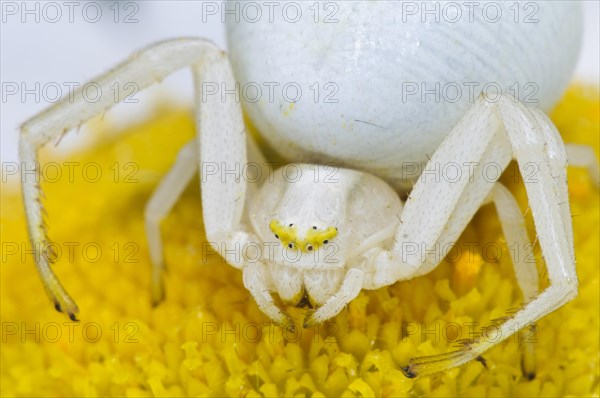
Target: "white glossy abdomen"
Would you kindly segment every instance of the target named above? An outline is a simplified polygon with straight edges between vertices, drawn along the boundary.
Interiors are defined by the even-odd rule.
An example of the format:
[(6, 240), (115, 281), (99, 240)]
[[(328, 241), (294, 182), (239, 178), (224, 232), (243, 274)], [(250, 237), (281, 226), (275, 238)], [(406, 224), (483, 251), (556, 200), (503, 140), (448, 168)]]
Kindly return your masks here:
[[(490, 94), (497, 87), (545, 111), (549, 110), (561, 96), (569, 80), (579, 51), (581, 30), (581, 7), (575, 2), (521, 2), (517, 16), (513, 2), (495, 2), (482, 13), (487, 1), (472, 9), (473, 22), (463, 2), (449, 2), (463, 6), (460, 18), (445, 1), (440, 3), (439, 23), (435, 22), (435, 13), (409, 15), (403, 2), (381, 1), (334, 2), (335, 7), (321, 10), (319, 23), (314, 22), (314, 2), (294, 2), (302, 7), (302, 16), (295, 24), (283, 18), (281, 7), (275, 9), (272, 21), (264, 14), (255, 24), (242, 17), (239, 23), (230, 18), (227, 25), (228, 43), (235, 74), (242, 87), (249, 83), (263, 87), (260, 99), (255, 102), (245, 101), (244, 107), (251, 120), (272, 147), (288, 160), (298, 162), (335, 161), (345, 165), (373, 172), (389, 180), (399, 177), (404, 162), (424, 162), (435, 149), (486, 84)], [(299, 86), (303, 93), (294, 105), (287, 100), (297, 98), (294, 88)], [(502, 16), (494, 23), (496, 6), (501, 8)], [(339, 22), (324, 23), (323, 18), (331, 16)], [(287, 83), (289, 91), (287, 98), (281, 91)], [(270, 96), (268, 85), (278, 84)], [(524, 4), (536, 4), (540, 9), (528, 8)], [(424, 2), (408, 2), (422, 8)], [(252, 92), (248, 91), (241, 99), (248, 99)], [(433, 94), (425, 95), (425, 90), (432, 90)]]

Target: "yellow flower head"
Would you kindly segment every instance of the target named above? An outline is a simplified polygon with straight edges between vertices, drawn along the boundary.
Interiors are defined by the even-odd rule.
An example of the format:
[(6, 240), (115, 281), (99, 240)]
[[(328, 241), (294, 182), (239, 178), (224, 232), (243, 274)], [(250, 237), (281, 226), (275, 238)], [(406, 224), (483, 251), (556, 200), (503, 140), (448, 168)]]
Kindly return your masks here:
[[(523, 304), (511, 264), (516, 249), (506, 246), (492, 205), (481, 209), (444, 261), (430, 274), (372, 291), (363, 291), (333, 321), (306, 329), (289, 330), (270, 323), (243, 285), (242, 274), (213, 252), (203, 233), (200, 197), (197, 185), (190, 188), (163, 223), (164, 257), (169, 272), (165, 280), (166, 299), (156, 307), (151, 306), (151, 269), (144, 232), (143, 207), (180, 148), (195, 135), (193, 118), (186, 112), (161, 109), (155, 118), (120, 135), (102, 134), (103, 144), (65, 159), (45, 156), (44, 163), (54, 167), (39, 179), (46, 195), (47, 223), (56, 258), (54, 269), (67, 289), (79, 301), (80, 322), (72, 322), (53, 310), (37, 277), (18, 185), (3, 183), (1, 217), (0, 317), (2, 329), (0, 388), (1, 396), (233, 396), (237, 397), (310, 396), (599, 396), (599, 312), (599, 195), (585, 171), (570, 168), (568, 174), (580, 295), (567, 305), (486, 352), (481, 359), (432, 377), (406, 378), (400, 368), (412, 357), (450, 352), (460, 340), (485, 331), (490, 322)], [(597, 90), (573, 87), (551, 115), (565, 141), (587, 144), (598, 150), (600, 103)], [(299, 232), (274, 220), (269, 227), (284, 243), (295, 242), (301, 251), (337, 236), (333, 227)], [(502, 179), (519, 201), (533, 239), (534, 229), (523, 184), (514, 181), (515, 168), (509, 168)], [(536, 373), (532, 381), (522, 373), (521, 362)], [(291, 315), (304, 320), (305, 309), (289, 308)], [(534, 247), (542, 277), (544, 273), (538, 245)], [(48, 174), (62, 166), (62, 179)]]

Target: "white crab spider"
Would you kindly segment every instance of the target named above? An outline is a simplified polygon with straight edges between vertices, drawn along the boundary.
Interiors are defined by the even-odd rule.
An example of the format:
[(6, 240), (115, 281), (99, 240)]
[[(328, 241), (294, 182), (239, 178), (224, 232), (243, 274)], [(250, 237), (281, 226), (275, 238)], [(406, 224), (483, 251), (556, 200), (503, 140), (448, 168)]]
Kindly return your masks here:
[[(305, 319), (305, 326), (334, 317), (363, 289), (374, 289), (430, 272), (440, 262), (424, 254), (433, 247), (455, 241), (479, 207), (492, 202), (498, 210), (506, 240), (527, 248), (528, 239), (516, 201), (503, 185), (481, 178), (484, 162), (494, 162), (505, 168), (511, 159), (516, 159), (522, 172), (529, 162), (539, 165), (539, 180), (526, 184), (539, 241), (547, 263), (550, 286), (539, 294), (536, 267), (517, 258), (514, 268), (526, 305), (499, 326), (503, 340), (523, 325), (533, 322), (564, 304), (577, 294), (577, 280), (574, 265), (572, 228), (568, 202), (565, 170), (567, 154), (559, 134), (544, 113), (506, 95), (493, 104), (481, 95), (434, 151), (426, 169), (457, 160), (465, 166), (458, 182), (419, 180), (404, 205), (389, 184), (369, 173), (341, 168), (332, 182), (314, 180), (314, 171), (323, 170), (324, 165), (297, 164), (302, 176), (296, 183), (287, 182), (278, 171), (273, 180), (263, 180), (251, 185), (240, 174), (223, 179), (219, 173), (201, 175), (203, 214), (207, 238), (232, 266), (242, 269), (244, 284), (262, 310), (277, 323), (290, 325), (288, 317), (275, 303), (270, 292), (277, 292), (284, 301), (317, 307)], [(254, 164), (265, 164), (263, 157), (246, 132), (239, 103), (209, 96), (203, 101), (198, 98), (197, 121), (200, 133), (197, 139), (184, 147), (172, 169), (158, 187), (146, 209), (146, 229), (154, 271), (153, 297), (161, 297), (160, 280), (163, 264), (159, 224), (202, 164), (216, 164), (231, 170), (250, 161)], [(235, 80), (227, 55), (209, 42), (201, 39), (180, 39), (158, 43), (139, 52), (111, 71), (95, 80), (104, 90), (115, 83), (136, 82), (141, 89), (184, 67), (192, 68), (195, 89), (199, 97), (203, 82), (221, 82), (232, 88)], [(21, 128), (20, 155), (28, 170), (37, 167), (37, 148), (115, 105), (110, 97), (90, 105), (77, 91), (71, 101), (63, 101), (28, 121)], [(409, 377), (460, 365), (474, 358), (499, 341), (474, 340), (460, 350), (432, 358), (414, 360), (405, 370)], [(47, 240), (43, 224), (40, 190), (32, 179), (24, 179), (23, 188), (30, 235), (35, 247), (43, 247)], [(75, 319), (78, 308), (57, 280), (44, 256), (38, 256), (38, 270), (55, 307)], [(597, 173), (594, 154), (584, 147), (569, 147), (580, 164)], [(269, 247), (258, 261), (226, 254), (251, 245)], [(403, 249), (407, 242), (418, 243), (419, 251), (408, 253)], [(328, 246), (336, 248), (333, 256), (322, 256)]]

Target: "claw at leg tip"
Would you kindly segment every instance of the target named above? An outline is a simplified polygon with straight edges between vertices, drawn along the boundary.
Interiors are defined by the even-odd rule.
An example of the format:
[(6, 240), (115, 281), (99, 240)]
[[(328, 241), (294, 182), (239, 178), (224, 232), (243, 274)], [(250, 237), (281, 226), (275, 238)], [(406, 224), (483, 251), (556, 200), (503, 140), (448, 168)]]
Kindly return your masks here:
[(316, 323), (313, 317), (312, 318), (312, 314), (310, 314), (304, 319), (303, 324), (303, 328), (306, 329), (313, 327)]
[(157, 307), (159, 304), (165, 300), (165, 290), (163, 285), (162, 287), (162, 281), (159, 285), (153, 286), (151, 297), (151, 304), (153, 308)]
[(165, 298), (164, 294), (160, 294), (158, 295), (153, 295), (151, 301), (151, 305), (154, 309), (155, 308), (163, 302)]
[(79, 311), (78, 307), (75, 304), (71, 311), (63, 311), (63, 309), (62, 305), (58, 302), (54, 302), (54, 309), (60, 313), (64, 313), (68, 316), (71, 321), (77, 322), (80, 320), (77, 318), (77, 314)]
[(407, 366), (402, 366), (401, 369), (402, 373), (408, 378), (413, 378), (417, 377), (417, 373), (412, 370), (410, 365), (405, 365)]
[(295, 333), (296, 329), (296, 327), (294, 321), (289, 317), (285, 317), (283, 321), (281, 323), (281, 327), (289, 332), (294, 333)]
[(484, 358), (480, 355), (476, 357), (475, 360), (481, 363), (484, 367), (485, 368), (487, 369), (487, 363), (485, 359), (486, 358)]

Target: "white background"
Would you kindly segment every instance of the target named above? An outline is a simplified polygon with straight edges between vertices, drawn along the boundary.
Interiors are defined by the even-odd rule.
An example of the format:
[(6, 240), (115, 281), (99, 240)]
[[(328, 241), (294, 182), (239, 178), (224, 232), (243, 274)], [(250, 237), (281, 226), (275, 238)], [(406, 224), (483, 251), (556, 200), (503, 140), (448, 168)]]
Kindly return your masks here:
[[(208, 18), (207, 22), (202, 22), (202, 1), (137, 1), (138, 11), (127, 1), (116, 1), (95, 2), (102, 6), (102, 16), (97, 23), (91, 23), (82, 18), (82, 8), (87, 2), (74, 2), (73, 23), (69, 22), (68, 7), (64, 6), (64, 2), (57, 2), (63, 14), (56, 23), (47, 22), (55, 17), (55, 10), (47, 8), (47, 21), (39, 9), (40, 21), (35, 22), (35, 14), (23, 14), (21, 7), (24, 3), (29, 9), (45, 6), (43, 2), (2, 1), (2, 22), (0, 34), (0, 79), (4, 85), (8, 82), (23, 83), (31, 89), (37, 81), (42, 86), (50, 82), (55, 82), (62, 86), (63, 82), (78, 82), (82, 84), (103, 72), (125, 58), (132, 52), (154, 41), (183, 36), (200, 36), (209, 38), (225, 49), (225, 36), (224, 27), (218, 17)], [(20, 95), (8, 96), (3, 95), (0, 114), (1, 162), (17, 162), (18, 126), (29, 117), (48, 106), (49, 102), (42, 98), (37, 102), (33, 95), (28, 95), (23, 102)], [(151, 110), (152, 97), (170, 98), (184, 104), (192, 104), (191, 80), (188, 71), (181, 71), (169, 78), (163, 84), (135, 96), (141, 100), (139, 104), (122, 104), (115, 107), (107, 116), (124, 124), (143, 117)], [(574, 79), (598, 84), (600, 71), (599, 35), (600, 6), (598, 0), (584, 1), (584, 42)], [(61, 144), (61, 148), (70, 148), (86, 136), (83, 131), (79, 136), (71, 133)], [(123, 23), (127, 16), (133, 12), (137, 23)], [(9, 10), (16, 5), (19, 9), (17, 15), (10, 15)], [(68, 94), (67, 87), (63, 85), (64, 95)], [(88, 9), (89, 15), (94, 16), (93, 9)]]

